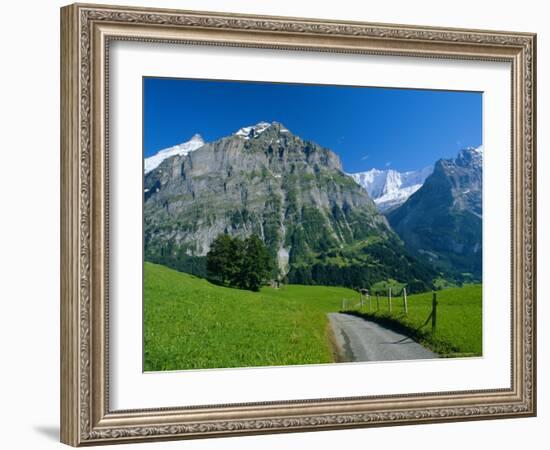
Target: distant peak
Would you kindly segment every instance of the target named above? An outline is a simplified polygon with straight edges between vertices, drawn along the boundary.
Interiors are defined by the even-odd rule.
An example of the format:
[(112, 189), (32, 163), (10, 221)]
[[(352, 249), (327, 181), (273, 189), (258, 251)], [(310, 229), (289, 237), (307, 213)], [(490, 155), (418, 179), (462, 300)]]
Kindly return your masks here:
[(469, 146), (468, 146), (462, 149), (461, 152), (478, 153), (483, 153), (483, 146), (481, 145), (477, 147)]
[(279, 132), (285, 133), (289, 133), (289, 131), (282, 123), (275, 121), (274, 121), (270, 124), (273, 126), (278, 128)]
[(470, 165), (481, 165), (483, 156), (483, 146), (474, 147), (470, 146), (462, 149), (459, 153), (456, 159), (455, 158), (455, 163), (461, 166)]
[(204, 140), (200, 134), (196, 133), (197, 134), (194, 134), (188, 142), (199, 142), (204, 144), (205, 141)]
[(144, 173), (146, 174), (157, 168), (163, 161), (171, 157), (186, 155), (202, 147), (205, 143), (205, 142), (200, 134), (194, 134), (191, 139), (180, 144), (167, 148), (161, 150), (151, 157), (145, 158), (144, 163)]
[(355, 181), (358, 184), (366, 190), (369, 195), (374, 201), (380, 211), (385, 211), (398, 206), (405, 202), (408, 198), (422, 186), (426, 179), (433, 172), (433, 167), (429, 166), (422, 169), (412, 171), (400, 172), (393, 169), (386, 169), (382, 170), (374, 168), (367, 171), (351, 174), (349, 174)]
[(284, 125), (279, 122), (274, 121), (270, 123), (265, 121), (262, 121), (254, 125), (250, 125), (241, 128), (233, 134), (247, 140), (258, 136), (268, 129), (272, 127), (276, 128), (278, 132), (285, 133), (289, 133), (289, 131)]
[(257, 125), (252, 125), (240, 128), (237, 132), (233, 133), (237, 136), (247, 139), (253, 138), (259, 135), (271, 126), (271, 124), (267, 122), (263, 121), (256, 124)]

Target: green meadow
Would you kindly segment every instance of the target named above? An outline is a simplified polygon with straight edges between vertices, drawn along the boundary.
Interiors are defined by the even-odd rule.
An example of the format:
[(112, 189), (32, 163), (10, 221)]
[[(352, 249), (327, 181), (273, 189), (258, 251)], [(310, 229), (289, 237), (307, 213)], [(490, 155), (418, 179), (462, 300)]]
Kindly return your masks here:
[[(359, 301), (359, 293), (346, 288), (322, 286), (287, 285), (277, 289), (264, 287), (258, 292), (230, 288), (213, 284), (204, 279), (147, 262), (144, 266), (144, 371), (151, 371), (310, 364), (334, 362), (335, 355), (326, 313), (341, 311), (343, 298)], [(481, 354), (481, 285), (439, 291), (438, 327), (435, 336), (431, 336), (431, 325), (420, 326), (429, 316), (431, 309), (431, 293), (409, 296), (409, 313), (406, 317), (399, 307), (399, 299), (394, 299), (393, 314), (383, 311), (369, 313), (364, 308), (353, 313), (368, 315), (375, 320), (387, 322), (391, 326), (401, 327), (443, 356), (453, 356)]]
[(288, 285), (276, 290), (266, 286), (258, 292), (222, 287), (203, 279), (158, 265), (144, 263), (144, 367), (146, 371), (286, 365), (333, 362), (333, 357), (326, 313), (339, 310), (342, 297), (359, 296), (353, 291), (347, 288)]

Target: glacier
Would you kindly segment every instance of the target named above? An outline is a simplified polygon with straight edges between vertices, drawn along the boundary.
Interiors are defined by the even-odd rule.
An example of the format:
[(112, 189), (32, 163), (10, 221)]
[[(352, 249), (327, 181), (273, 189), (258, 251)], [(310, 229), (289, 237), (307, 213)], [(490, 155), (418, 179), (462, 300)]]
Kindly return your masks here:
[(421, 187), (426, 179), (433, 171), (433, 166), (429, 166), (419, 170), (402, 172), (391, 169), (383, 170), (374, 168), (364, 172), (349, 174), (356, 182), (366, 190), (381, 212), (386, 212), (399, 206), (405, 202), (409, 197)]

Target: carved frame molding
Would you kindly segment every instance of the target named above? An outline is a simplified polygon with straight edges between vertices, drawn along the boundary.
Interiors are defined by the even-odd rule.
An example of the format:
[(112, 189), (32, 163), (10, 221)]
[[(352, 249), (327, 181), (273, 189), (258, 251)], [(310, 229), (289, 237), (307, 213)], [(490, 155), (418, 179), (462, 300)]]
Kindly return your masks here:
[[(62, 195), (61, 364), (61, 440), (73, 446), (134, 441), (299, 431), (510, 417), (533, 416), (536, 412), (536, 366), (535, 312), (536, 240), (535, 134), (536, 38), (535, 34), (346, 22), (306, 19), (75, 4), (61, 9), (61, 171)], [(127, 40), (316, 51), (412, 56), (417, 57), (509, 61), (512, 66), (512, 264), (512, 384), (511, 389), (311, 400), (132, 411), (110, 411), (108, 395), (108, 169), (108, 72), (109, 42)]]

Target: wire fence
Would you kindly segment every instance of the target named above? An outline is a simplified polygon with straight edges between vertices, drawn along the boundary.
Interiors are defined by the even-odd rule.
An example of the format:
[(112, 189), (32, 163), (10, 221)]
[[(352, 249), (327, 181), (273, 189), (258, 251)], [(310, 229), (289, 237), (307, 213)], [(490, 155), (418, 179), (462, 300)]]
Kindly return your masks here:
[[(355, 310), (362, 312), (372, 313), (384, 311), (391, 313), (400, 311), (407, 315), (409, 311), (409, 306), (407, 293), (407, 289), (403, 286), (400, 293), (395, 296), (391, 287), (386, 291), (386, 295), (381, 295), (379, 291), (375, 292), (373, 296), (368, 289), (358, 289), (360, 295), (359, 299), (343, 298), (341, 307), (342, 311)], [(437, 296), (437, 292), (433, 290), (432, 299), (431, 311), (424, 325), (426, 325), (431, 321), (432, 332), (435, 332), (437, 325), (437, 307), (438, 303)]]

